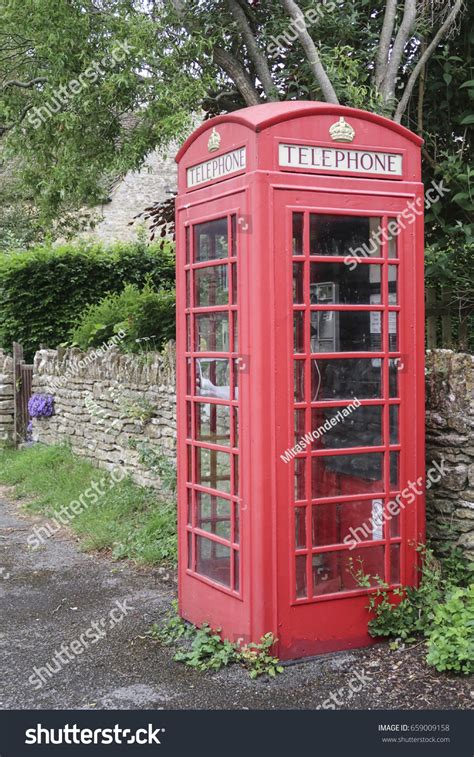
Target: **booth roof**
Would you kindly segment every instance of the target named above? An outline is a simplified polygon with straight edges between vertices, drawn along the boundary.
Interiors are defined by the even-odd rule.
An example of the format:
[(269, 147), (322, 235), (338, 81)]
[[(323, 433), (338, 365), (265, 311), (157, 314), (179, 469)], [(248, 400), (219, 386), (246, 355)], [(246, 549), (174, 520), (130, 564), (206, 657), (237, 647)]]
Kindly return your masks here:
[(371, 112), (344, 106), (315, 101), (288, 101), (262, 104), (245, 108), (226, 114), (220, 115), (206, 121), (187, 138), (174, 159), (179, 162), (191, 145), (201, 134), (214, 126), (223, 123), (235, 123), (243, 125), (259, 133), (269, 127), (281, 122), (311, 115), (317, 115), (332, 114), (336, 116), (356, 117), (379, 125), (389, 129), (405, 137), (418, 146), (423, 145), (423, 139), (403, 126), (387, 118)]

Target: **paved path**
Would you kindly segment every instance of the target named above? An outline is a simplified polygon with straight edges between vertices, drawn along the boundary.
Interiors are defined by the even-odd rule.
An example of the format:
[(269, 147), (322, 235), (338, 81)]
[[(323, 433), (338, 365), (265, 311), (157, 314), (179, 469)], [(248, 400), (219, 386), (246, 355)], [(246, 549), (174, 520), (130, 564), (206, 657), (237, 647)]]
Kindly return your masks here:
[(142, 637), (149, 627), (166, 612), (175, 593), (174, 577), (168, 577), (158, 570), (142, 570), (126, 562), (115, 562), (105, 556), (81, 553), (75, 538), (61, 531), (38, 550), (28, 549), (27, 539), (34, 524), (41, 525), (41, 518), (29, 516), (1, 489), (0, 502), (0, 709), (41, 709), (92, 708), (97, 709), (278, 708), (315, 708), (330, 700), (334, 707), (371, 709), (400, 707), (417, 709), (436, 708), (465, 708), (474, 704), (472, 682), (439, 675), (423, 663), (423, 647), (391, 654), (386, 645), (327, 657), (287, 667), (277, 681), (251, 681), (245, 671), (234, 667), (212, 674), (201, 674), (172, 661), (172, 651)]

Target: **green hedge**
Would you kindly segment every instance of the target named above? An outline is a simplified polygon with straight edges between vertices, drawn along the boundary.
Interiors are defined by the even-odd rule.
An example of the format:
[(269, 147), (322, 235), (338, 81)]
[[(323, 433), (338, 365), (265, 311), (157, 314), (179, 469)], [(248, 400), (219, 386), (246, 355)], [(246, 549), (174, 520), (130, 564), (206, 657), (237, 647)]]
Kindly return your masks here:
[(72, 342), (83, 350), (100, 346), (116, 335), (120, 335), (119, 348), (127, 352), (138, 352), (154, 350), (160, 350), (167, 341), (175, 337), (175, 291), (170, 289), (155, 289), (148, 281), (142, 289), (132, 284), (127, 284), (121, 292), (109, 294), (98, 303), (88, 306), (81, 315), (76, 326), (71, 335)]
[(138, 241), (133, 243), (122, 243), (106, 248), (96, 243), (80, 242), (56, 247), (44, 246), (25, 251), (0, 254), (0, 347), (10, 350), (12, 341), (18, 341), (24, 346), (26, 360), (30, 360), (41, 344), (54, 348), (68, 340), (72, 329), (87, 306), (98, 302), (108, 293), (122, 291), (125, 284), (130, 283), (142, 287), (147, 280), (157, 288), (171, 288), (175, 285), (174, 254), (172, 245), (150, 244)]

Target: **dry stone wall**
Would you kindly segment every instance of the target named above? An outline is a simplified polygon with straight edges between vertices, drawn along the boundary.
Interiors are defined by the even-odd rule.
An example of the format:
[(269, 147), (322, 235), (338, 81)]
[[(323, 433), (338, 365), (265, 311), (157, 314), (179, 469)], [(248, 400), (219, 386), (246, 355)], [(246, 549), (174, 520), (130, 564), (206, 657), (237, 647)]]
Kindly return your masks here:
[[(54, 395), (56, 413), (50, 418), (35, 419), (33, 423), (33, 439), (48, 444), (69, 442), (74, 452), (105, 468), (121, 465), (140, 484), (162, 487), (160, 476), (172, 474), (176, 451), (175, 348), (171, 342), (162, 353), (150, 353), (142, 356), (121, 354), (115, 347), (104, 352), (81, 353), (77, 350), (39, 350), (34, 359), (33, 392)], [(426, 452), (428, 469), (434, 460), (442, 462), (446, 474), (427, 492), (427, 532), (440, 553), (451, 543), (460, 546), (468, 557), (474, 560), (474, 356), (445, 350), (427, 352), (427, 371)], [(13, 440), (13, 359), (0, 350), (0, 443)]]
[(91, 460), (99, 466), (110, 469), (118, 465), (122, 467), (140, 484), (161, 487), (160, 472), (171, 472), (176, 459), (175, 384), (175, 347), (170, 342), (163, 353), (147, 353), (143, 355), (126, 355), (113, 348), (100, 353), (94, 351), (83, 353), (76, 349), (62, 350), (41, 350), (36, 353), (34, 361), (33, 393), (54, 395), (55, 413), (49, 418), (33, 419), (33, 440), (49, 444), (68, 442), (75, 453)]
[(437, 485), (427, 492), (427, 532), (441, 553), (449, 543), (460, 546), (469, 559), (474, 560), (474, 356), (446, 350), (434, 350), (427, 353), (426, 368), (427, 407), (426, 420), (426, 446), (427, 468), (432, 460), (444, 461), (445, 474)]

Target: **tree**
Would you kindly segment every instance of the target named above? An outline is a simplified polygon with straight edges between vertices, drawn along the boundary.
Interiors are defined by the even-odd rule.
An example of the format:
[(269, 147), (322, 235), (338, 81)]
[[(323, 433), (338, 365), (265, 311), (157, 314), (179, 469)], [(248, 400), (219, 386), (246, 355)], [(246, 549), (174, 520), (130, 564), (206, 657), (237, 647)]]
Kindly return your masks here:
[(420, 78), (426, 77), (426, 64), (442, 42), (457, 31), (463, 6), (462, 0), (299, 0), (162, 0), (69, 0), (4, 0), (0, 13), (0, 131), (9, 154), (16, 156), (25, 185), (33, 189), (43, 215), (50, 219), (85, 203), (97, 203), (104, 197), (106, 176), (140, 166), (148, 152), (189, 130), (191, 114), (202, 109), (211, 114), (258, 103), (284, 99), (322, 99), (377, 111), (401, 121), (405, 119)]

